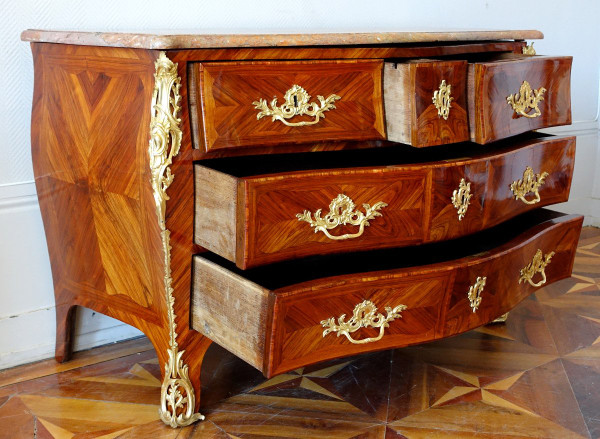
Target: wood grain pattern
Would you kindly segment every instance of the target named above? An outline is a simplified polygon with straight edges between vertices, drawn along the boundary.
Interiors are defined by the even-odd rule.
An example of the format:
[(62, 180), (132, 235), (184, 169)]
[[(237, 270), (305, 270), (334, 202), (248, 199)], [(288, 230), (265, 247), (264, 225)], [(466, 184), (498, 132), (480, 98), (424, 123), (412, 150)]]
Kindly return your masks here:
[(197, 259), (194, 268), (194, 277), (191, 306), (193, 310), (191, 322), (191, 327), (209, 337), (215, 342), (233, 351), (241, 358), (258, 369), (262, 369), (266, 351), (265, 338), (269, 325), (271, 302), (273, 298), (268, 290), (245, 280), (244, 278), (228, 271), (216, 264), (203, 259)]
[[(468, 99), (471, 140), (481, 144), (485, 144), (500, 139), (536, 129), (571, 124), (571, 107), (570, 84), (572, 57), (539, 57), (535, 56), (469, 64), (468, 83), (469, 94)], [(544, 99), (538, 104), (542, 115), (533, 119), (516, 114), (506, 100), (508, 96), (518, 93), (523, 81), (528, 81), (533, 89), (545, 88)]]
[[(387, 140), (409, 144), (416, 147), (421, 147), (461, 142), (469, 139), (469, 129), (467, 121), (466, 85), (467, 69), (467, 61), (450, 61), (422, 60), (397, 64), (384, 63), (384, 99), (386, 115)], [(443, 80), (451, 87), (452, 101), (448, 119), (442, 119), (432, 101), (433, 95)]]
[[(583, 217), (576, 217), (571, 227), (556, 228), (545, 233), (544, 239), (530, 238), (520, 246), (519, 252), (512, 250), (501, 257), (491, 258), (484, 262), (470, 265), (463, 270), (457, 271), (452, 290), (446, 297), (446, 311), (443, 336), (449, 336), (469, 330), (491, 321), (514, 307), (536, 289), (525, 282), (517, 284), (520, 276), (520, 270), (530, 264), (538, 248), (545, 254), (556, 252), (545, 270), (548, 283), (571, 276), (575, 255), (574, 243), (578, 241), (583, 219)], [(476, 312), (472, 312), (469, 301), (465, 299), (470, 288), (479, 276), (487, 276), (486, 284), (481, 294), (482, 301)], [(538, 282), (541, 278), (538, 273), (533, 281)]]
[[(449, 266), (432, 270), (423, 269), (355, 274), (332, 279), (320, 280), (286, 289), (278, 294), (273, 313), (272, 350), (270, 354), (268, 376), (274, 375), (319, 361), (347, 356), (355, 353), (374, 351), (415, 344), (433, 340), (443, 324), (443, 298), (450, 287), (454, 267)], [(365, 300), (371, 300), (377, 307), (379, 312), (386, 316), (385, 306), (392, 308), (403, 304), (408, 308), (401, 313), (401, 317), (389, 323), (380, 341), (364, 344), (352, 344), (343, 336), (332, 333), (324, 336), (321, 321), (334, 317), (336, 324), (342, 313), (348, 321), (352, 316), (354, 307)], [(380, 329), (363, 328), (351, 335), (357, 340), (378, 336)]]
[[(196, 199), (204, 217), (196, 216), (196, 242), (237, 264), (240, 269), (303, 256), (412, 245), (450, 239), (483, 230), (531, 209), (568, 200), (573, 169), (575, 148), (575, 137), (541, 137), (502, 144), (497, 150), (457, 147), (456, 155), (448, 160), (446, 151), (437, 151), (407, 158), (400, 147), (346, 154), (337, 152), (338, 163), (348, 162), (348, 168), (286, 171), (278, 173), (276, 164), (272, 173), (264, 174), (264, 166), (256, 169), (260, 175), (239, 177), (227, 174), (227, 161), (215, 162), (213, 166), (225, 168), (221, 173), (201, 164), (196, 165)], [(339, 194), (345, 194), (355, 202), (358, 210), (364, 211), (363, 203), (373, 204), (382, 201), (388, 204), (364, 231), (362, 236), (348, 240), (334, 241), (321, 232), (315, 233), (309, 224), (296, 218), (296, 214), (321, 209), (323, 216), (329, 212), (329, 205)], [(541, 201), (533, 206), (514, 199), (509, 184), (522, 178), (526, 165), (549, 175), (540, 190)], [(472, 198), (464, 218), (460, 220), (450, 198), (463, 177), (471, 184)], [(357, 232), (358, 226), (347, 225), (331, 230), (332, 235)], [(258, 162), (246, 160), (242, 173), (252, 174), (251, 164)], [(386, 165), (358, 167), (376, 158)], [(220, 221), (219, 227), (208, 225), (208, 217)], [(291, 155), (284, 163), (300, 162), (301, 156), (296, 159)], [(238, 186), (231, 184), (229, 178), (236, 178)], [(234, 229), (237, 238), (232, 239), (229, 234)], [(237, 172), (230, 160), (231, 172)]]
[(237, 192), (238, 180), (234, 177), (205, 167), (203, 172), (195, 172), (195, 184), (198, 189), (196, 193), (201, 193), (202, 197), (196, 197), (195, 210), (194, 234), (196, 243), (206, 248), (219, 248), (218, 253), (230, 260), (235, 260), (236, 239), (237, 235)]
[[(35, 79), (32, 118), (32, 153), (38, 194), (51, 262), (57, 308), (57, 361), (66, 361), (70, 357), (73, 306), (85, 306), (136, 327), (148, 336), (156, 349), (161, 366), (167, 362), (168, 336), (166, 302), (164, 288), (164, 259), (150, 179), (148, 156), (150, 105), (154, 83), (154, 63), (157, 53), (137, 50), (42, 44), (33, 44)], [(189, 299), (193, 225), (193, 205), (183, 214), (174, 216), (171, 209), (178, 209), (178, 197), (174, 197), (167, 210), (167, 228), (174, 230), (171, 236), (173, 273), (180, 349), (196, 352), (193, 358), (187, 358), (191, 378), (198, 392), (202, 357), (210, 341), (189, 328)], [(187, 174), (173, 165), (173, 174), (177, 176), (170, 191), (184, 195), (186, 186), (193, 204), (193, 183), (191, 161), (187, 161)], [(182, 151), (191, 150), (189, 134), (183, 137)]]
[[(202, 108), (192, 108), (191, 112), (201, 112), (203, 126), (197, 130), (203, 138), (202, 147), (205, 151), (240, 146), (265, 145), (284, 143), (300, 143), (318, 140), (371, 139), (385, 138), (381, 92), (381, 73), (382, 65), (380, 61), (353, 60), (333, 62), (329, 61), (223, 63), (200, 63), (196, 65), (198, 81), (196, 102), (201, 102)], [(270, 116), (257, 120), (258, 111), (252, 103), (264, 98), (269, 104), (275, 96), (279, 106), (285, 103), (284, 94), (296, 84), (305, 89), (311, 97), (310, 102), (318, 103), (317, 96), (327, 97), (334, 94), (342, 98), (335, 102), (335, 108), (326, 112), (317, 124), (305, 126), (287, 126), (280, 121), (273, 121)], [(314, 117), (296, 116), (288, 122), (312, 121)]]
[(325, 60), (338, 59), (389, 59), (435, 57), (487, 53), (522, 53), (522, 49), (527, 43), (523, 41), (488, 41), (484, 42), (457, 42), (440, 45), (435, 43), (418, 45), (385, 45), (347, 46), (295, 47), (292, 51), (288, 48), (270, 47), (246, 47), (215, 49), (174, 49), (167, 52), (171, 59), (203, 62), (208, 61), (222, 61), (229, 60), (233, 61), (256, 60), (296, 60), (319, 59)]
[[(352, 261), (348, 258), (293, 262), (269, 270), (259, 269), (244, 271), (245, 279), (212, 264), (219, 259), (211, 255), (193, 257), (195, 266), (211, 267), (211, 280), (206, 280), (207, 276), (197, 275), (194, 295), (210, 295), (213, 300), (221, 300), (216, 309), (231, 306), (227, 297), (210, 293), (210, 284), (220, 277), (219, 285), (235, 283), (235, 290), (259, 291), (253, 284), (264, 285), (276, 298), (270, 305), (269, 351), (265, 353), (263, 374), (270, 376), (320, 361), (358, 353), (409, 345), (455, 334), (488, 322), (508, 311), (536, 289), (526, 283), (518, 283), (520, 269), (529, 263), (538, 248), (546, 252), (555, 251), (552, 262), (546, 270), (548, 284), (570, 275), (583, 217), (538, 211), (467, 240), (423, 248), (422, 253), (412, 250), (413, 260), (408, 263), (400, 253), (381, 253), (368, 256), (371, 260), (359, 261), (368, 253), (357, 254)], [(330, 317), (349, 316), (356, 305), (366, 299), (372, 300), (380, 308), (405, 304), (408, 308), (399, 319), (391, 323), (382, 340), (366, 344), (351, 344), (346, 338), (333, 335), (322, 336), (323, 328), (320, 322)], [(468, 286), (474, 283), (477, 276), (487, 276), (488, 282), (484, 290), (481, 311), (473, 316), (467, 296)], [(376, 336), (372, 329), (364, 329), (357, 333), (355, 339)], [(224, 347), (237, 355), (235, 343), (223, 340)], [(389, 267), (381, 271), (368, 271), (372, 266)], [(421, 266), (419, 260), (428, 257), (431, 264)], [(320, 273), (332, 273), (322, 278)], [(456, 258), (457, 253), (466, 256)]]
[[(153, 198), (149, 182), (149, 168), (138, 169), (137, 163), (147, 152), (150, 96), (140, 99), (138, 94), (153, 87), (151, 54), (124, 49), (101, 49), (40, 44), (32, 46), (36, 73), (32, 122), (32, 151), (38, 194), (50, 253), (58, 309), (64, 309), (63, 304), (89, 306), (131, 324), (136, 323), (146, 329), (165, 324), (161, 312), (159, 253), (152, 248), (160, 249), (156, 214), (152, 212)], [(60, 313), (58, 324), (62, 326), (65, 313)], [(128, 114), (127, 119), (120, 117), (121, 109)]]
[[(463, 166), (437, 168), (434, 174), (432, 184), (432, 210), (429, 240), (433, 241), (463, 236), (501, 223), (521, 213), (568, 200), (574, 166), (576, 141), (574, 137), (539, 138), (523, 145), (512, 153), (505, 154), (497, 153), (491, 154), (488, 160), (471, 161)], [(526, 166), (531, 166), (536, 173), (548, 172), (548, 177), (538, 191), (541, 198), (540, 203), (528, 205), (516, 199), (510, 188), (511, 183), (522, 178)], [(457, 211), (448, 201), (462, 178), (471, 183), (472, 197), (467, 211), (462, 221), (457, 221)], [(533, 195), (529, 194), (526, 199), (532, 199)]]

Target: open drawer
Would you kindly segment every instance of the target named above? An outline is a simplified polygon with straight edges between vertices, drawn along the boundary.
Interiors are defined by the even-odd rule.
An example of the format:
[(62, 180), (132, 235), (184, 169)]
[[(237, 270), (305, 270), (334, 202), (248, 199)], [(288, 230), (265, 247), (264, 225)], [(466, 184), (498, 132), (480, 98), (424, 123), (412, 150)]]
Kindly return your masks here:
[(536, 207), (567, 201), (574, 164), (575, 137), (534, 136), (515, 142), (504, 142), (491, 149), (468, 143), (458, 144), (450, 148), (417, 149), (402, 145), (362, 150), (284, 155), (257, 156), (202, 161), (195, 166), (196, 190), (195, 242), (244, 268), (305, 256), (420, 244), (459, 237), (485, 229)]
[(209, 253), (193, 257), (192, 327), (270, 376), (320, 361), (365, 352), (411, 345), (455, 334), (489, 322), (508, 311), (539, 287), (570, 276), (583, 217), (537, 209), (483, 232), (457, 240), (404, 249), (392, 249), (332, 256), (313, 257), (243, 271), (216, 255)]

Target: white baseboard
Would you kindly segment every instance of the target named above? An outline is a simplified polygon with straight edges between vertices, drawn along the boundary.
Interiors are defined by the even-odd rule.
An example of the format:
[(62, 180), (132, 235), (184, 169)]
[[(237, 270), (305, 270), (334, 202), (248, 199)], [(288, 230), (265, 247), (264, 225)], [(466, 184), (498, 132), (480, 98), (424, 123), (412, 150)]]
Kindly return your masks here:
[[(0, 362), (0, 370), (53, 357), (55, 345), (55, 313), (54, 306), (11, 317), (0, 319)], [(133, 338), (143, 334), (137, 329), (110, 318), (87, 309), (79, 308), (74, 339), (74, 351), (80, 351), (118, 341)], [(6, 337), (10, 334), (18, 334), (18, 337)]]
[[(52, 280), (45, 237), (34, 182), (0, 186), (0, 241), (2, 245), (0, 252), (0, 278), (3, 284), (0, 292), (0, 369), (53, 357), (55, 341), (55, 305)], [(142, 335), (140, 331), (119, 321), (84, 308), (79, 308), (75, 325), (74, 350), (81, 350)]]

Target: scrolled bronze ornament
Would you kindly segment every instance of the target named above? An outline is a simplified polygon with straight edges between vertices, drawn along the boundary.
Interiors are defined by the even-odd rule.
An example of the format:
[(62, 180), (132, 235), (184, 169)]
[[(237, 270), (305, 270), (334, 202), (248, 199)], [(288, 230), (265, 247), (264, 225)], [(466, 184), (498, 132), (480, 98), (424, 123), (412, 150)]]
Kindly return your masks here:
[[(526, 204), (531, 205), (535, 204), (541, 201), (539, 191), (549, 174), (546, 172), (535, 174), (533, 170), (530, 166), (527, 166), (524, 172), (522, 178), (511, 183), (510, 188), (513, 193), (515, 200), (519, 200)], [(535, 194), (533, 199), (529, 200), (525, 197), (530, 193)]]
[(178, 349), (174, 307), (175, 300), (172, 286), (170, 232), (166, 227), (166, 203), (168, 199), (167, 190), (175, 178), (170, 169), (173, 159), (179, 152), (181, 144), (182, 134), (180, 127), (181, 120), (177, 117), (179, 110), (181, 78), (177, 75), (177, 65), (170, 60), (164, 52), (160, 52), (155, 64), (155, 84), (151, 108), (150, 137), (148, 153), (155, 204), (162, 241), (164, 258), (164, 283), (169, 331), (168, 361), (165, 365), (164, 379), (161, 388), (161, 398), (159, 410), (160, 419), (166, 424), (174, 428), (186, 426), (205, 418), (199, 413), (195, 413), (195, 392), (188, 373), (188, 368), (183, 359), (184, 352)]
[(533, 90), (528, 81), (523, 81), (518, 93), (510, 95), (506, 98), (507, 102), (512, 108), (517, 115), (529, 118), (535, 118), (541, 116), (541, 111), (538, 105), (544, 99), (543, 95), (547, 90), (543, 87)]
[[(347, 196), (343, 194), (339, 194), (335, 199), (331, 201), (329, 208), (329, 213), (322, 217), (321, 216), (322, 209), (316, 210), (313, 218), (313, 214), (307, 210), (296, 215), (299, 221), (305, 221), (313, 227), (315, 233), (322, 232), (330, 239), (335, 240), (343, 240), (356, 238), (362, 235), (365, 227), (370, 225), (369, 221), (378, 216), (383, 216), (379, 211), (388, 205), (380, 200), (372, 206), (368, 204), (363, 204), (364, 213), (356, 209), (355, 203)], [(354, 234), (332, 235), (328, 231), (347, 224), (359, 226), (359, 230)]]
[(439, 86), (438, 90), (434, 91), (432, 99), (434, 105), (438, 111), (438, 117), (442, 117), (445, 121), (448, 119), (451, 107), (451, 103), (454, 99), (451, 95), (451, 84), (446, 84), (446, 80), (442, 80)]
[[(543, 256), (542, 250), (538, 248), (531, 262), (520, 271), (519, 284), (526, 281), (533, 287), (539, 287), (545, 284), (547, 280), (545, 270), (546, 266), (551, 262), (551, 258), (556, 254), (553, 251)], [(539, 282), (533, 282), (533, 278), (537, 273), (541, 274), (542, 278)]]
[[(285, 102), (280, 106), (277, 105), (278, 98), (274, 97), (270, 104), (270, 108), (266, 100), (262, 98), (252, 103), (255, 109), (260, 111), (257, 115), (257, 121), (264, 117), (271, 116), (272, 122), (279, 121), (288, 126), (297, 127), (317, 124), (321, 118), (325, 118), (325, 112), (336, 108), (334, 102), (342, 98), (334, 93), (325, 98), (319, 94), (317, 97), (319, 103), (313, 102), (309, 102), (311, 97), (304, 88), (298, 85), (293, 85), (284, 95)], [(313, 121), (288, 122), (288, 120), (296, 116), (305, 116), (315, 117)]]
[[(331, 317), (320, 322), (324, 330), (322, 336), (324, 337), (331, 333), (337, 333), (337, 336), (343, 335), (353, 344), (363, 344), (375, 342), (381, 340), (384, 334), (385, 328), (389, 327), (389, 323), (396, 319), (401, 318), (401, 313), (408, 308), (401, 304), (393, 308), (389, 307), (385, 307), (386, 315), (377, 312), (377, 308), (372, 301), (366, 300), (361, 303), (356, 305), (353, 311), (353, 315), (347, 322), (345, 313), (339, 316), (336, 323), (335, 318)], [(379, 336), (357, 340), (353, 338), (350, 334), (355, 332), (362, 328), (379, 328)]]
[(465, 179), (462, 178), (457, 189), (454, 190), (451, 199), (452, 204), (457, 210), (458, 220), (461, 221), (464, 217), (466, 213), (469, 206), (472, 195), (470, 191), (471, 183), (467, 183)]

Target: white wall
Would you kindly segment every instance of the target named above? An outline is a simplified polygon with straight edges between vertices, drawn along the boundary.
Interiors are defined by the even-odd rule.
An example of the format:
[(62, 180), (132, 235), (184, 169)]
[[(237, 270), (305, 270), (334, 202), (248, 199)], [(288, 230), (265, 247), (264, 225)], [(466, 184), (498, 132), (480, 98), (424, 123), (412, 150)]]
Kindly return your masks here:
[[(389, 31), (411, 29), (539, 29), (545, 33), (545, 39), (534, 44), (539, 54), (569, 54), (574, 56), (572, 89), (574, 126), (557, 130), (579, 135), (575, 178), (570, 201), (560, 209), (587, 214), (587, 223), (600, 224), (600, 190), (598, 138), (598, 104), (600, 49), (600, 3), (596, 0), (563, 0), (531, 1), (517, 0), (483, 1), (463, 0), (441, 1), (311, 0), (283, 2), (279, 0), (202, 1), (128, 0), (80, 1), (42, 0), (0, 1), (0, 14), (3, 18), (0, 30), (0, 49), (5, 63), (0, 88), (0, 157), (0, 212), (0, 369), (22, 363), (52, 356), (54, 340), (54, 302), (47, 250), (33, 182), (29, 140), (29, 125), (33, 78), (31, 56), (28, 44), (19, 41), (19, 33), (25, 28), (150, 32), (158, 30), (181, 31), (261, 33), (278, 32)], [(133, 336), (140, 332), (104, 316), (87, 311), (78, 318), (76, 348), (83, 348)]]

